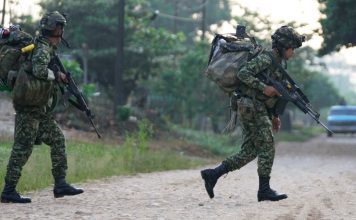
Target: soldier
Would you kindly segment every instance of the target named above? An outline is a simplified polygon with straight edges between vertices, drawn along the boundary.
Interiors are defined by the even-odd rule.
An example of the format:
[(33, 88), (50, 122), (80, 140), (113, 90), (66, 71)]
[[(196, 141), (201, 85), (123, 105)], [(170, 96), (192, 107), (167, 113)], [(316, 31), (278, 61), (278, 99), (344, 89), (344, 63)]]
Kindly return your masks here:
[(14, 143), (9, 161), (5, 178), (5, 186), (1, 196), (1, 202), (8, 203), (8, 202), (19, 203), (30, 203), (31, 199), (20, 196), (16, 190), (16, 186), (20, 178), (22, 169), (32, 152), (33, 146), (36, 142), (43, 142), (51, 147), (52, 172), (55, 182), (53, 192), (55, 198), (83, 193), (83, 190), (75, 188), (66, 182), (67, 159), (65, 149), (65, 139), (61, 130), (52, 115), (52, 110), (47, 106), (51, 98), (55, 93), (55, 81), (65, 83), (67, 82), (65, 74), (60, 72), (56, 73), (48, 69), (48, 65), (61, 41), (66, 23), (66, 17), (56, 11), (45, 15), (40, 21), (40, 36), (35, 39), (35, 47), (29, 59), (30, 66), (29, 71), (39, 85), (46, 84), (45, 88), (49, 89), (46, 93), (42, 92), (41, 96), (46, 98), (42, 104), (19, 103), (14, 100), (14, 107), (16, 112), (15, 125)]
[(285, 80), (283, 76), (277, 69), (275, 63), (284, 63), (294, 55), (294, 49), (299, 48), (304, 40), (304, 36), (300, 35), (290, 27), (286, 26), (281, 26), (272, 36), (272, 50), (268, 50), (262, 53), (250, 61), (242, 68), (238, 71), (237, 76), (242, 83), (239, 87), (238, 96), (238, 113), (242, 127), (243, 141), (240, 152), (227, 158), (217, 167), (213, 169), (206, 169), (201, 171), (201, 175), (205, 183), (206, 190), (210, 198), (214, 198), (214, 187), (218, 180), (222, 175), (234, 170), (239, 169), (257, 157), (258, 161), (259, 188), (257, 196), (259, 202), (266, 200), (276, 201), (288, 198), (286, 194), (279, 194), (270, 188), (270, 176), (275, 154), (273, 131), (278, 132), (281, 126), (281, 122), (275, 110), (276, 104), (279, 96), (281, 96), (275, 88), (266, 84), (256, 76), (263, 71), (272, 78), (281, 81)]

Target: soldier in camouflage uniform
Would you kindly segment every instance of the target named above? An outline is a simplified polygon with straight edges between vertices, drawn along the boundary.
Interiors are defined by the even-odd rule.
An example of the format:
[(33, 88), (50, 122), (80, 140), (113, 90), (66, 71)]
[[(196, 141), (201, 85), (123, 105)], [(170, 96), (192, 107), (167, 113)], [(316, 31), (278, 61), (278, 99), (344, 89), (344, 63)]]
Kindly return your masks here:
[(276, 201), (287, 198), (287, 195), (278, 193), (270, 188), (269, 181), (275, 154), (273, 131), (279, 132), (281, 124), (280, 120), (275, 110), (277, 100), (280, 95), (274, 87), (267, 85), (256, 76), (263, 71), (272, 78), (280, 81), (284, 80), (283, 76), (277, 69), (273, 63), (280, 63), (284, 62), (293, 56), (295, 49), (301, 46), (305, 36), (300, 35), (290, 27), (286, 26), (281, 26), (272, 36), (272, 50), (268, 50), (262, 53), (247, 63), (237, 74), (238, 79), (242, 82), (239, 86), (238, 113), (242, 127), (243, 141), (240, 152), (225, 159), (219, 166), (214, 169), (207, 169), (200, 172), (205, 183), (205, 187), (210, 198), (214, 197), (213, 189), (219, 177), (226, 173), (239, 169), (257, 157), (258, 159), (259, 190), (257, 195), (258, 201), (268, 200), (272, 201)]
[(15, 127), (14, 143), (9, 161), (5, 178), (5, 186), (1, 196), (1, 202), (27, 203), (31, 202), (31, 198), (26, 198), (19, 195), (16, 190), (16, 186), (20, 178), (22, 169), (31, 154), (35, 142), (43, 142), (50, 146), (51, 152), (52, 168), (52, 172), (55, 182), (53, 192), (55, 198), (83, 193), (83, 189), (77, 189), (70, 185), (65, 181), (67, 166), (67, 159), (65, 149), (65, 139), (63, 133), (54, 119), (51, 111), (47, 106), (55, 92), (54, 88), (57, 83), (55, 81), (63, 83), (67, 82), (65, 74), (60, 72), (54, 73), (52, 70), (48, 69), (48, 65), (55, 53), (57, 46), (61, 41), (66, 21), (65, 17), (57, 11), (46, 14), (41, 20), (40, 25), (41, 35), (35, 41), (35, 48), (32, 53), (30, 72), (38, 82), (54, 85), (48, 95), (45, 104), (41, 105), (22, 104), (14, 101), (14, 107), (16, 112)]

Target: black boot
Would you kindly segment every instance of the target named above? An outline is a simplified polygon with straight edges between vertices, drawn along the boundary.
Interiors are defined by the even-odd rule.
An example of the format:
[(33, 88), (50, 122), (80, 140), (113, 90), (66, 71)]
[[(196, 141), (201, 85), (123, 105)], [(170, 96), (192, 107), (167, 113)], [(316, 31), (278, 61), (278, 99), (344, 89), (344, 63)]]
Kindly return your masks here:
[(85, 191), (82, 189), (76, 188), (67, 183), (64, 178), (62, 178), (55, 181), (55, 185), (53, 191), (55, 199), (56, 198), (60, 198), (60, 197), (77, 195), (82, 193)]
[(31, 199), (26, 197), (23, 197), (16, 191), (15, 186), (13, 186), (5, 185), (4, 189), (1, 195), (1, 202), (4, 203), (31, 203)]
[(277, 201), (288, 198), (286, 194), (278, 194), (277, 192), (270, 188), (270, 183), (269, 185), (270, 177), (261, 177), (260, 175), (259, 180), (259, 188), (257, 197), (259, 202), (262, 201), (266, 200), (273, 201)]
[(206, 169), (201, 171), (201, 175), (205, 183), (205, 187), (208, 194), (210, 198), (213, 198), (214, 196), (214, 191), (213, 191), (215, 184), (216, 186), (217, 181), (222, 175), (228, 173), (229, 171), (225, 164), (220, 164), (219, 166), (214, 169)]

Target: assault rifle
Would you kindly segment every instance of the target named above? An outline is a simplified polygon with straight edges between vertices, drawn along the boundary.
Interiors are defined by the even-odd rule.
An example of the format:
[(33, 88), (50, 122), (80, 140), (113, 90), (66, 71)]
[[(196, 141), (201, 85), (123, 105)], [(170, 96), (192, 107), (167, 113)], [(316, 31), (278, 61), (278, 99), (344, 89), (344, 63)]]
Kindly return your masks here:
[[(69, 82), (64, 84), (64, 89), (61, 85), (60, 88), (62, 95), (63, 93), (64, 101), (64, 105), (68, 102), (81, 111), (85, 112), (85, 113), (96, 133), (99, 139), (101, 136), (96, 127), (93, 121), (93, 120), (95, 116), (91, 111), (88, 106), (86, 101), (85, 98), (73, 79), (70, 72), (66, 70), (60, 59), (57, 54), (56, 54), (49, 64), (49, 68), (56, 74), (54, 75), (58, 74), (59, 71), (65, 74), (68, 81)], [(76, 97), (75, 98), (75, 100), (69, 98), (72, 96)]]
[(333, 133), (328, 127), (319, 120), (320, 115), (317, 111), (313, 110), (309, 100), (299, 87), (294, 81), (283, 67), (279, 64), (274, 63), (277, 67), (280, 72), (286, 77), (286, 81), (280, 82), (273, 79), (265, 73), (262, 72), (258, 77), (268, 85), (273, 86), (281, 95), (280, 99), (277, 103), (276, 109), (275, 110), (278, 115), (283, 112), (285, 107), (288, 102), (291, 102), (303, 112), (311, 116), (316, 122), (324, 127), (328, 132)]

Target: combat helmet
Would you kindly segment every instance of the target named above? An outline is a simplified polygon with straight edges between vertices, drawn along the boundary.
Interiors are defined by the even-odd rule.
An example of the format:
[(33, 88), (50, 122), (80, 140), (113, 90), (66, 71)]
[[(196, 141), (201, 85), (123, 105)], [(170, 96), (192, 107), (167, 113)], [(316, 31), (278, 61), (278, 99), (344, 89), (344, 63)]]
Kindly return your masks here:
[(54, 11), (52, 12), (47, 13), (41, 18), (40, 23), (40, 29), (42, 30), (46, 30), (51, 31), (55, 29), (58, 24), (65, 26), (66, 24), (66, 19), (65, 15), (57, 11)]
[(275, 33), (271, 36), (272, 40), (272, 44), (276, 47), (280, 47), (281, 46), (286, 49), (287, 48), (293, 48), (295, 49), (301, 47), (303, 42), (305, 41), (305, 36), (299, 34), (292, 28), (288, 26), (283, 26), (279, 28), (275, 31)]

